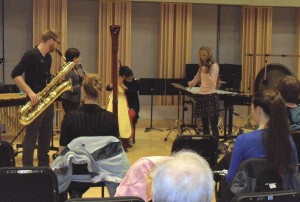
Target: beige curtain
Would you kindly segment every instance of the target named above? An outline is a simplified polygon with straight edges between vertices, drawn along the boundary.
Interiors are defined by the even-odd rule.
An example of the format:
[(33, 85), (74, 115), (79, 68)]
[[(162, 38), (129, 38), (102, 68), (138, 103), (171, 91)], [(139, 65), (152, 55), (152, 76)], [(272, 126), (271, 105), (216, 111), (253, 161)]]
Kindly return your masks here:
[[(60, 49), (62, 53), (66, 50), (67, 46), (67, 0), (33, 0), (33, 46), (34, 46), (40, 43), (42, 34), (45, 29), (54, 28), (61, 31), (62, 33), (61, 45)], [(52, 53), (52, 61), (51, 73), (55, 75), (63, 61), (62, 58), (55, 53)]]
[[(99, 0), (99, 45), (98, 50), (99, 54), (98, 63), (98, 72), (106, 85), (112, 82), (112, 67), (111, 63), (112, 53), (112, 43), (110, 31), (110, 25), (120, 25), (121, 27), (119, 37), (118, 56), (118, 60), (121, 60), (122, 65), (131, 66), (131, 2), (123, 1), (117, 1)], [(108, 101), (108, 93), (104, 91), (101, 97), (102, 97), (101, 104), (106, 105)]]
[(266, 59), (270, 63), (271, 58), (267, 58), (263, 56), (258, 56), (255, 54), (271, 54), (272, 26), (272, 8), (268, 7), (249, 7), (247, 6), (242, 8), (242, 19), (241, 42), (242, 46), (241, 54), (243, 71), (242, 78), (241, 91), (252, 94), (254, 87), (254, 83), (256, 76), (260, 69), (264, 67)]
[[(42, 34), (45, 29), (54, 28), (62, 32), (61, 45), (59, 48), (63, 54), (67, 48), (67, 0), (33, 0), (33, 46), (40, 44)], [(52, 55), (52, 59), (51, 74), (56, 74), (63, 63), (63, 59), (55, 52), (50, 55)], [(60, 126), (63, 116), (63, 111), (60, 103), (56, 103), (55, 110), (58, 114), (54, 130), (60, 130)]]
[[(298, 56), (300, 55), (300, 8), (298, 8), (297, 13), (297, 26), (296, 24), (297, 31), (296, 44), (297, 52), (296, 52)], [(297, 56), (297, 61), (296, 65), (297, 65), (295, 68), (295, 73), (298, 79), (299, 77), (300, 79), (300, 57), (298, 57)]]
[[(191, 42), (192, 20), (192, 4), (161, 3), (160, 12), (160, 20), (159, 39), (158, 62), (158, 78), (182, 78), (186, 75), (184, 75), (185, 64), (190, 63), (191, 55)], [(158, 99), (159, 104), (166, 105), (171, 105), (177, 103), (177, 97), (163, 96)]]

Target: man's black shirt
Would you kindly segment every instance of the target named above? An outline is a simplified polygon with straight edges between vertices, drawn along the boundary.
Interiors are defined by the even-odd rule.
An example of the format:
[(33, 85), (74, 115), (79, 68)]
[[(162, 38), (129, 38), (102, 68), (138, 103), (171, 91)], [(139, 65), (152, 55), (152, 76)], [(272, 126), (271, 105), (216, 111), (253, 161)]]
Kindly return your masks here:
[(51, 54), (47, 53), (44, 58), (40, 52), (37, 47), (30, 51), (26, 52), (23, 56), (21, 60), (15, 67), (13, 70), (11, 75), (13, 79), (18, 76), (21, 76), (25, 71), (25, 81), (28, 86), (33, 90), (33, 92), (37, 93), (44, 89), (46, 85), (50, 82), (51, 78), (50, 70), (52, 61)]

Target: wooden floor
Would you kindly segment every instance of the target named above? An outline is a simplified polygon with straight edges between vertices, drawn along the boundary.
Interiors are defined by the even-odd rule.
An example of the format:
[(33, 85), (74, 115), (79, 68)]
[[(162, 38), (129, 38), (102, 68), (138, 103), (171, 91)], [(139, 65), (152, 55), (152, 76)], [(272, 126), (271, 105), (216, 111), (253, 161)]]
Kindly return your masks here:
[[(153, 127), (158, 128), (164, 130), (162, 131), (157, 130), (153, 129), (146, 133), (144, 129), (150, 126), (150, 122), (147, 120), (140, 120), (137, 125), (136, 136), (136, 142), (133, 146), (127, 153), (130, 163), (133, 164), (137, 160), (142, 157), (149, 156), (165, 156), (170, 155), (171, 147), (174, 140), (177, 136), (178, 132), (176, 128), (172, 130), (166, 130), (174, 124), (174, 120), (153, 121)], [(100, 197), (100, 188), (90, 188), (83, 197)], [(14, 137), (8, 133), (9, 134), (2, 134), (2, 139), (10, 142)], [(16, 165), (21, 167), (21, 159), (22, 155), (21, 153), (16, 156)], [(54, 135), (54, 146), (57, 147), (58, 143), (59, 135)], [(242, 125), (246, 122), (242, 120), (237, 122), (240, 122)], [(165, 138), (169, 132), (170, 133), (166, 142)], [(15, 146), (15, 144), (21, 142), (18, 139), (13, 146)], [(106, 191), (104, 196), (108, 196), (108, 192)], [(55, 151), (50, 151), (51, 156)], [(185, 131), (186, 134), (189, 134), (189, 131)], [(195, 133), (192, 129), (191, 133)], [(53, 161), (51, 157), (51, 161)]]

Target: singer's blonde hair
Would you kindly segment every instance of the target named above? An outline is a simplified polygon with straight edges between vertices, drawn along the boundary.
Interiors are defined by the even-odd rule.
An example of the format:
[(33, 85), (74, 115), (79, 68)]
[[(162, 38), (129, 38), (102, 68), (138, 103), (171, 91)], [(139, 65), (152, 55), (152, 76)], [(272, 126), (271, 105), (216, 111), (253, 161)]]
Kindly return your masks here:
[[(212, 49), (207, 46), (204, 46), (200, 47), (200, 48), (198, 52), (200, 55), (200, 51), (204, 51), (203, 50), (207, 52), (208, 56), (206, 60), (208, 60), (212, 59), (213, 61), (213, 58)], [(203, 61), (200, 60), (200, 66), (201, 68), (204, 64), (203, 65)]]

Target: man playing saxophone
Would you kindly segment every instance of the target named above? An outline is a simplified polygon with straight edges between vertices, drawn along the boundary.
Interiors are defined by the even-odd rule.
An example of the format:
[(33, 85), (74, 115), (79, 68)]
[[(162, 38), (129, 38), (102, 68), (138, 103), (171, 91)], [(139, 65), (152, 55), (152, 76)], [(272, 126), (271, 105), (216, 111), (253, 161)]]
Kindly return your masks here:
[[(11, 75), (15, 82), (21, 90), (27, 94), (27, 96), (34, 105), (40, 102), (37, 93), (44, 89), (51, 80), (51, 76), (50, 71), (52, 60), (50, 53), (56, 50), (60, 43), (61, 32), (53, 29), (49, 29), (44, 31), (42, 35), (42, 41), (33, 49), (25, 53), (20, 61), (13, 70)], [(36, 143), (38, 139), (38, 152), (37, 156), (38, 160), (38, 166), (49, 166), (49, 157), (48, 153), (50, 148), (50, 143), (53, 130), (54, 107), (52, 103), (48, 108), (43, 111), (34, 121), (27, 126), (26, 130), (26, 134), (23, 140), (23, 151), (22, 162), (23, 166), (33, 166), (33, 156)], [(25, 72), (25, 79), (21, 76)]]

